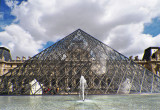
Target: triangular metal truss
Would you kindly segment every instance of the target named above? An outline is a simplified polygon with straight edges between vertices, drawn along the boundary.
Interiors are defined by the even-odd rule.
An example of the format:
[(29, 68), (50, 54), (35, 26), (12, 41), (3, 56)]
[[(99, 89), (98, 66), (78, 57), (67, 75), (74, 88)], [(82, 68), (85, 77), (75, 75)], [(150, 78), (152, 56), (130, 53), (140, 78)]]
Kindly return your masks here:
[(20, 66), (19, 66), (13, 70), (2, 76), (1, 75), (0, 92), (2, 94), (29, 94), (33, 95), (38, 94), (78, 94), (79, 90), (79, 82), (82, 74), (87, 81), (88, 86), (86, 90), (88, 94), (108, 94), (131, 93), (155, 93), (160, 92), (160, 81), (159, 77), (126, 57), (103, 43), (85, 32), (79, 29), (69, 35), (65, 37), (48, 48), (26, 61)]

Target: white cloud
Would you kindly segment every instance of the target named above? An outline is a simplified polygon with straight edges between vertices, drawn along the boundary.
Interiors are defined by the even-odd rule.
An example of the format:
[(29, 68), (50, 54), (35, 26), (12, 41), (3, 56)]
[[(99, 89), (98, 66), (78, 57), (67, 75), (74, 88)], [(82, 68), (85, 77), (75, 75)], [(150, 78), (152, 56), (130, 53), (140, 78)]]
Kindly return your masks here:
[(144, 49), (153, 46), (159, 46), (159, 36), (153, 37), (149, 35), (142, 34), (144, 27), (143, 28), (144, 23), (151, 22), (151, 19), (155, 17), (160, 16), (160, 2), (157, 0), (107, 0), (109, 1), (103, 0), (46, 0), (28, 0), (28, 2), (23, 2), (20, 6), (15, 6), (16, 3), (8, 2), (9, 6), (13, 8), (11, 13), (17, 17), (16, 21), (19, 21), (19, 24), (13, 24), (5, 28), (5, 32), (0, 32), (0, 39), (5, 42), (2, 42), (3, 45), (8, 47), (12, 50), (14, 55), (22, 55), (27, 56), (36, 54), (41, 47), (41, 44), (50, 41), (56, 41), (61, 38), (67, 35), (77, 29), (80, 28), (100, 40), (105, 42), (108, 45), (119, 51), (123, 54), (128, 56), (133, 55), (138, 55), (142, 56)]
[(0, 35), (0, 41), (2, 42), (2, 46), (8, 47), (10, 49), (13, 56), (15, 58), (16, 55), (22, 56), (26, 55), (28, 56), (32, 56), (36, 53), (38, 53), (38, 49), (43, 47), (41, 46), (42, 42), (42, 41), (39, 40), (35, 41), (33, 37), (28, 33), (21, 28), (20, 26), (16, 25), (12, 24), (14, 25), (12, 25), (5, 27), (6, 32), (1, 32)]

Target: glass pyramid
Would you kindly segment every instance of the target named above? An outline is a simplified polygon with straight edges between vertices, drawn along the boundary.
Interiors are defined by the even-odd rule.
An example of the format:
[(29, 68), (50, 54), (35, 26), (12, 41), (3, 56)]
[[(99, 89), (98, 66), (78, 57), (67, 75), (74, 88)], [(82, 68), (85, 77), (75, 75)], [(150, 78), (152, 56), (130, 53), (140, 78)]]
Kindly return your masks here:
[(2, 94), (28, 94), (32, 95), (41, 94), (79, 94), (79, 83), (81, 75), (83, 75), (87, 82), (87, 87), (86, 92), (89, 94), (117, 94), (126, 93), (124, 94), (133, 93), (155, 93), (160, 92), (160, 81), (159, 77), (126, 57), (85, 32), (79, 29), (69, 35), (65, 37), (51, 46), (23, 63), (23, 65), (19, 66), (13, 70), (2, 76), (1, 75), (0, 92)]

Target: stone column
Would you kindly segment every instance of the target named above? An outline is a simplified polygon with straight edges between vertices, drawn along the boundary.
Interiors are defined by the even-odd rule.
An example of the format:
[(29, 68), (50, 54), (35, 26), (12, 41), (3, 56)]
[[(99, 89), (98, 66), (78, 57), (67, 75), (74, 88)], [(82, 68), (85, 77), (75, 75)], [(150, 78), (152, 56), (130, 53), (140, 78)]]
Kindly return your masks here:
[(3, 60), (0, 60), (0, 75), (1, 77), (4, 73), (4, 68), (5, 64)]
[(65, 88), (69, 87), (68, 86), (68, 76), (69, 68), (65, 68)]

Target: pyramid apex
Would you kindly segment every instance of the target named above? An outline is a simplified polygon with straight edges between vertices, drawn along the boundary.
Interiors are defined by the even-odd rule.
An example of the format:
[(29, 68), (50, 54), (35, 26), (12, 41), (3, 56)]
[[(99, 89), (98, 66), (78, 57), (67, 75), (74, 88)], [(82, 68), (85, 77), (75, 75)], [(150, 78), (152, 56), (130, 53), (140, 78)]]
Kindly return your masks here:
[(77, 31), (79, 30), (83, 30), (79, 28), (78, 27)]
[(75, 31), (83, 31), (83, 30), (79, 28)]

